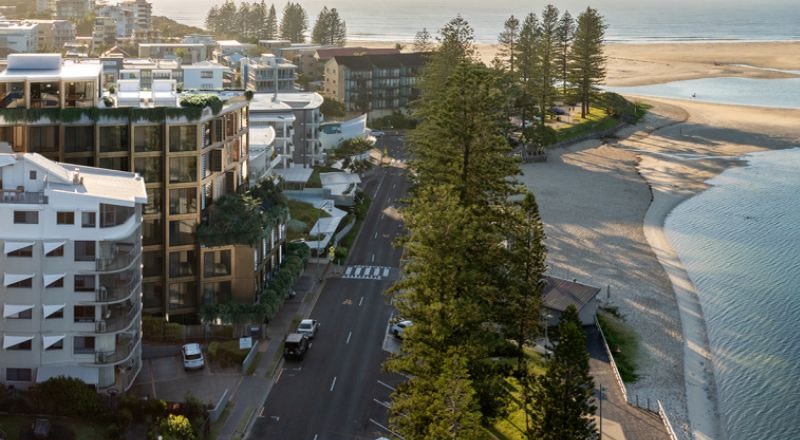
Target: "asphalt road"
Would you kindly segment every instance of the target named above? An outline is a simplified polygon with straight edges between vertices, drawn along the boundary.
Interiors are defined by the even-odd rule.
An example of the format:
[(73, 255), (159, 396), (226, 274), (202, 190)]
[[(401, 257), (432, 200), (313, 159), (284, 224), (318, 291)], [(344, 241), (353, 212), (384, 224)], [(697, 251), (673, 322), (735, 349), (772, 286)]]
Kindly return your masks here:
[[(366, 219), (347, 261), (347, 266), (390, 267), (390, 276), (379, 279), (329, 278), (310, 317), (321, 321), (321, 327), (303, 361), (286, 361), (252, 427), (249, 439), (312, 440), (374, 439), (389, 434), (381, 427), (386, 425), (386, 407), (392, 387), (399, 379), (381, 371), (381, 365), (388, 355), (382, 347), (392, 308), (384, 294), (396, 277), (401, 251), (393, 246), (393, 241), (402, 230), (400, 222), (386, 208), (394, 206), (398, 198), (405, 196), (408, 186), (402, 169), (389, 167), (379, 169), (365, 185), (365, 192), (373, 199)], [(386, 136), (380, 140), (379, 149), (385, 147), (399, 156), (402, 150), (402, 137)]]

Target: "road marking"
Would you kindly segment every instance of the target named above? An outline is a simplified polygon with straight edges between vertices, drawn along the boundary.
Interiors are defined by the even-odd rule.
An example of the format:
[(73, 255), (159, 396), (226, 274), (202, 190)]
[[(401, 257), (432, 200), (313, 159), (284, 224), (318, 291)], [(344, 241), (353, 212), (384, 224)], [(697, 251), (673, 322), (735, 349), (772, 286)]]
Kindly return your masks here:
[(349, 344), (352, 334), (352, 332), (349, 332), (346, 342), (346, 344)]
[(376, 230), (374, 237), (376, 239), (377, 239), (378, 233)]
[[(265, 417), (265, 413), (264, 415), (266, 409), (267, 408), (263, 407), (262, 408), (258, 416), (259, 417), (263, 417), (261, 418)], [(272, 416), (275, 417), (277, 416)]]
[(406, 439), (397, 433), (391, 430), (387, 427), (383, 425), (371, 418), (368, 420), (375, 425), (388, 432), (401, 439), (401, 440), (405, 440)]
[(372, 257), (372, 262), (376, 261), (375, 260), (375, 255), (373, 252)]
[(363, 295), (360, 299), (358, 306), (360, 306), (358, 307), (362, 306), (364, 299)]
[(352, 300), (348, 298), (348, 299), (345, 300), (341, 303), (344, 305), (352, 305)]
[(317, 440), (318, 436), (318, 434), (315, 434), (314, 439), (312, 440)]
[(378, 280), (390, 277), (391, 272), (391, 268), (384, 266), (360, 266), (349, 266), (343, 273), (342, 277), (346, 279), (355, 279)]
[(391, 390), (391, 391), (395, 391), (396, 389), (393, 387), (387, 384), (386, 383), (379, 380), (377, 380), (377, 384), (378, 383), (383, 386)]
[(396, 188), (396, 184), (393, 184), (392, 188), (395, 189)]
[(336, 383), (337, 377), (334, 377), (332, 383), (330, 387), (330, 388), (331, 393), (334, 389)]
[(357, 266), (355, 270), (354, 277), (358, 277), (361, 276), (361, 273), (364, 268), (361, 266)]
[(276, 379), (275, 378), (275, 383), (278, 383), (282, 374), (285, 369), (283, 368), (281, 368)]
[(346, 270), (345, 271), (345, 277), (349, 277), (353, 268), (352, 266), (348, 266)]
[(389, 275), (389, 269), (388, 267), (384, 267), (383, 272), (383, 277), (388, 277)]
[(272, 416), (270, 417), (272, 420), (279, 421), (280, 419), (280, 417), (278, 416)]
[(381, 401), (377, 400), (379, 399), (373, 398), (373, 401), (378, 404), (385, 407), (385, 408), (390, 409), (390, 405), (386, 402)]

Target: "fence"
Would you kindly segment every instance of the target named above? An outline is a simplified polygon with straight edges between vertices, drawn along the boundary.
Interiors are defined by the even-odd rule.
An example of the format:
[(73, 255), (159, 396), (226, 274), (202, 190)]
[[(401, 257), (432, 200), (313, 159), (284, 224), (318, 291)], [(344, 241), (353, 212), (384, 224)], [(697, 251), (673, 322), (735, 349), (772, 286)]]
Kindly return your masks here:
[(245, 358), (242, 363), (242, 368), (241, 370), (243, 375), (246, 375), (249, 368), (252, 363), (256, 357), (257, 349), (259, 344), (258, 340), (254, 340), (253, 345)]
[(340, 231), (335, 235), (334, 242), (334, 246), (338, 246), (339, 241), (343, 238), (351, 231), (354, 226), (356, 222), (355, 219), (348, 224)]
[(675, 433), (667, 415), (660, 401), (657, 401), (658, 405), (658, 413), (667, 430), (669, 436), (671, 440), (678, 440), (677, 436)]
[(217, 402), (214, 408), (210, 409), (208, 412), (208, 416), (211, 423), (215, 423), (219, 419), (227, 404), (230, 398), (230, 394), (228, 389), (226, 388), (220, 398)]
[(615, 378), (619, 388), (626, 402), (628, 402), (628, 395), (627, 390), (619, 372), (611, 350), (607, 343), (607, 341), (599, 321), (595, 315), (595, 323), (603, 341), (604, 347), (608, 355), (610, 360), (610, 364), (614, 373)]

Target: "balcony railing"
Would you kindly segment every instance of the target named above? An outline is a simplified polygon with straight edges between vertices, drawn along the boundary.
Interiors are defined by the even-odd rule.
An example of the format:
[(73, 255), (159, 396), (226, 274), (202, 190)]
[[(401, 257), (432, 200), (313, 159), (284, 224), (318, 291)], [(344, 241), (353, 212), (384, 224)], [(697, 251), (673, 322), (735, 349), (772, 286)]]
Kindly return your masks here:
[(48, 197), (44, 195), (44, 192), (31, 192), (20, 189), (14, 190), (4, 189), (0, 189), (0, 203), (34, 204), (48, 204)]
[(123, 269), (131, 265), (138, 255), (138, 251), (141, 247), (141, 243), (138, 239), (135, 243), (119, 243), (112, 245), (112, 254), (106, 257), (101, 257), (96, 259), (96, 271), (101, 272), (118, 270)]
[(140, 338), (138, 332), (134, 335), (118, 335), (116, 342), (116, 349), (112, 351), (95, 352), (95, 359), (94, 364), (99, 365), (107, 365), (120, 363), (126, 361), (136, 349), (140, 342)]
[(141, 305), (137, 303), (134, 307), (127, 311), (121, 312), (112, 311), (110, 315), (106, 318), (95, 322), (95, 333), (112, 333), (127, 329), (136, 319), (141, 310)]
[(94, 302), (112, 302), (122, 300), (128, 298), (137, 288), (141, 281), (140, 271), (136, 270), (133, 278), (123, 284), (110, 285), (106, 284), (101, 281), (100, 286), (95, 292), (96, 293)]

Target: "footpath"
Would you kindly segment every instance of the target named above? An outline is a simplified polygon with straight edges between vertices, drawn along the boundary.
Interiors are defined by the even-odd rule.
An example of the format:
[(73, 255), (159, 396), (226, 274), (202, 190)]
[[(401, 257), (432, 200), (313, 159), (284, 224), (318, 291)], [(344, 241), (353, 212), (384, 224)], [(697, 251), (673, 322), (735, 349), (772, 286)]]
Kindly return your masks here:
[(282, 359), (281, 346), (286, 334), (292, 331), (298, 320), (306, 317), (310, 314), (325, 283), (324, 280), (328, 273), (329, 267), (327, 263), (316, 263), (312, 260), (306, 266), (304, 273), (296, 282), (293, 287), (296, 293), (295, 297), (285, 301), (283, 305), (267, 324), (265, 337), (259, 342), (257, 363), (253, 375), (244, 375), (231, 392), (226, 418), (220, 421), (222, 425), (217, 436), (217, 440), (235, 440), (244, 439), (254, 416), (261, 410), (265, 397), (272, 387), (276, 370)]

